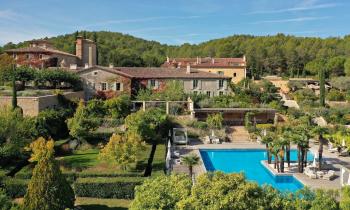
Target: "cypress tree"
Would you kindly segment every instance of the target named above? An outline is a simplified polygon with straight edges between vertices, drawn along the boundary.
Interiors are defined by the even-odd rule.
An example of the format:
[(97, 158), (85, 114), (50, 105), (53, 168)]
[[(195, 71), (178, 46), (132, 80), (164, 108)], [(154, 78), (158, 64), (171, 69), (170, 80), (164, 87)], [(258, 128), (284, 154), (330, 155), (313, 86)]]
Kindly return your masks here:
[(43, 152), (34, 157), (39, 157), (36, 165), (33, 171), (33, 175), (29, 183), (28, 187), (27, 192), (24, 198), (23, 209), (28, 210), (63, 210), (67, 208), (73, 208), (75, 199), (73, 190), (62, 174), (56, 161), (53, 154), (53, 141), (49, 141), (45, 147), (39, 150)]
[(98, 61), (98, 53), (99, 55), (98, 51), (97, 38), (97, 34), (95, 31), (93, 34), (93, 40), (96, 46), (96, 64), (97, 66), (99, 62)]
[(325, 105), (325, 69), (323, 68), (321, 68), (319, 73), (320, 89), (320, 105), (324, 107)]

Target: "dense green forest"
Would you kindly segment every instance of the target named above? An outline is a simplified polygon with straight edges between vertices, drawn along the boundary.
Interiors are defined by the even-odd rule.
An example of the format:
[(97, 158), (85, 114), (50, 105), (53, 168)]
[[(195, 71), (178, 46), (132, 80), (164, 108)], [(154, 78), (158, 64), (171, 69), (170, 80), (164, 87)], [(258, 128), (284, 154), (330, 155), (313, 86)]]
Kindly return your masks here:
[[(120, 33), (103, 31), (97, 32), (88, 32), (85, 31), (49, 38), (56, 47), (61, 50), (74, 53), (74, 40), (77, 35), (81, 35), (93, 40), (97, 40), (98, 46), (98, 61), (100, 65), (107, 65), (112, 63), (116, 66), (159, 66), (165, 61), (166, 56), (175, 57), (194, 57), (198, 56), (207, 57), (238, 57), (246, 55), (248, 62), (248, 67), (250, 74), (257, 77), (268, 74), (276, 74), (284, 76), (295, 76), (316, 75), (320, 68), (325, 68), (327, 77), (345, 75), (347, 70), (350, 70), (350, 60), (345, 58), (350, 57), (350, 36), (346, 36), (341, 38), (318, 38), (289, 36), (282, 34), (278, 34), (274, 36), (261, 36), (237, 35), (192, 45), (186, 43), (180, 46), (165, 45), (155, 41), (149, 41)], [(16, 44), (9, 43), (0, 48), (0, 52), (6, 49), (26, 46), (28, 42)]]

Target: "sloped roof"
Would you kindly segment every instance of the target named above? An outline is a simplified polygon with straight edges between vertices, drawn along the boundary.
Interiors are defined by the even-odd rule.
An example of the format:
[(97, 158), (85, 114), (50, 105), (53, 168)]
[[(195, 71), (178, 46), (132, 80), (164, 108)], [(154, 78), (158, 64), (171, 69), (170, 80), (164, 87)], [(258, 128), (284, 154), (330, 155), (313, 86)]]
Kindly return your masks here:
[(167, 68), (145, 67), (117, 67), (113, 68), (98, 66), (88, 68), (84, 69), (81, 68), (77, 69), (78, 73), (81, 73), (88, 70), (98, 69), (113, 73), (132, 78), (145, 79), (186, 79), (186, 78), (190, 79), (194, 78), (203, 79), (230, 79), (230, 77), (222, 75), (211, 73), (205, 72), (191, 68), (191, 73), (187, 73), (185, 69), (171, 69)]
[(14, 49), (5, 50), (6, 53), (52, 53), (64, 55), (69, 56), (76, 57), (78, 56), (69, 53), (54, 49), (50, 48), (37, 47), (37, 46), (35, 47), (26, 47), (22, 48)]
[(204, 58), (168, 58), (169, 62), (167, 61), (161, 66), (166, 67), (184, 67), (188, 64), (195, 68), (216, 67), (222, 68), (227, 67), (244, 67), (246, 66), (246, 62), (244, 57), (242, 58), (213, 58), (208, 57)]

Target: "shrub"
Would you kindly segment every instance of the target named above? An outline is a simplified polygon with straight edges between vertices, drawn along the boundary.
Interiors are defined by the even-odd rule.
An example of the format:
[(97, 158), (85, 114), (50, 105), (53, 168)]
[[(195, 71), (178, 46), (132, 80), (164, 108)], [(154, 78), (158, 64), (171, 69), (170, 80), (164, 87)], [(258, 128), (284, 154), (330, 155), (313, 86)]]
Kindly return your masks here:
[(136, 186), (136, 195), (134, 201), (132, 202), (131, 209), (175, 209), (176, 203), (185, 198), (189, 196), (191, 191), (191, 181), (189, 177), (183, 174), (178, 175), (164, 176), (160, 176), (153, 179), (146, 180), (141, 186)]
[(206, 122), (209, 128), (216, 129), (220, 129), (222, 128), (223, 118), (222, 114), (220, 113), (216, 113), (218, 114), (212, 114), (207, 117)]
[(106, 198), (129, 199), (134, 198), (134, 192), (135, 186), (142, 184), (144, 178), (140, 177), (126, 177), (104, 178), (99, 177), (97, 178), (78, 178), (74, 185), (75, 195), (79, 197), (85, 197)]
[(8, 196), (10, 196), (12, 198), (17, 198), (22, 197), (26, 194), (27, 188), (29, 181), (28, 179), (7, 178), (6, 178), (3, 181), (5, 191), (7, 192)]
[(344, 101), (345, 99), (345, 94), (337, 90), (332, 89), (332, 90), (329, 91), (327, 95), (327, 99), (330, 101)]

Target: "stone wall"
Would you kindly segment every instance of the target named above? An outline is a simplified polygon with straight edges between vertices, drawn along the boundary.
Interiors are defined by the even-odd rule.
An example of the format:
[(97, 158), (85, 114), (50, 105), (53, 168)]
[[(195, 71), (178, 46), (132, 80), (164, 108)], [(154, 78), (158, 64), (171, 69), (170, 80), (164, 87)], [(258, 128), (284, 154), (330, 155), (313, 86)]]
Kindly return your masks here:
[[(18, 106), (22, 108), (23, 112), (24, 115), (29, 116), (36, 116), (40, 113), (39, 112), (48, 108), (54, 108), (58, 106), (59, 106), (58, 97), (55, 95), (46, 95), (48, 96), (30, 97), (17, 97)], [(84, 99), (84, 94), (83, 90), (78, 92), (69, 92), (62, 94), (68, 99), (75, 100)], [(7, 106), (11, 106), (12, 98), (11, 96), (1, 96), (0, 99), (0, 107)]]

